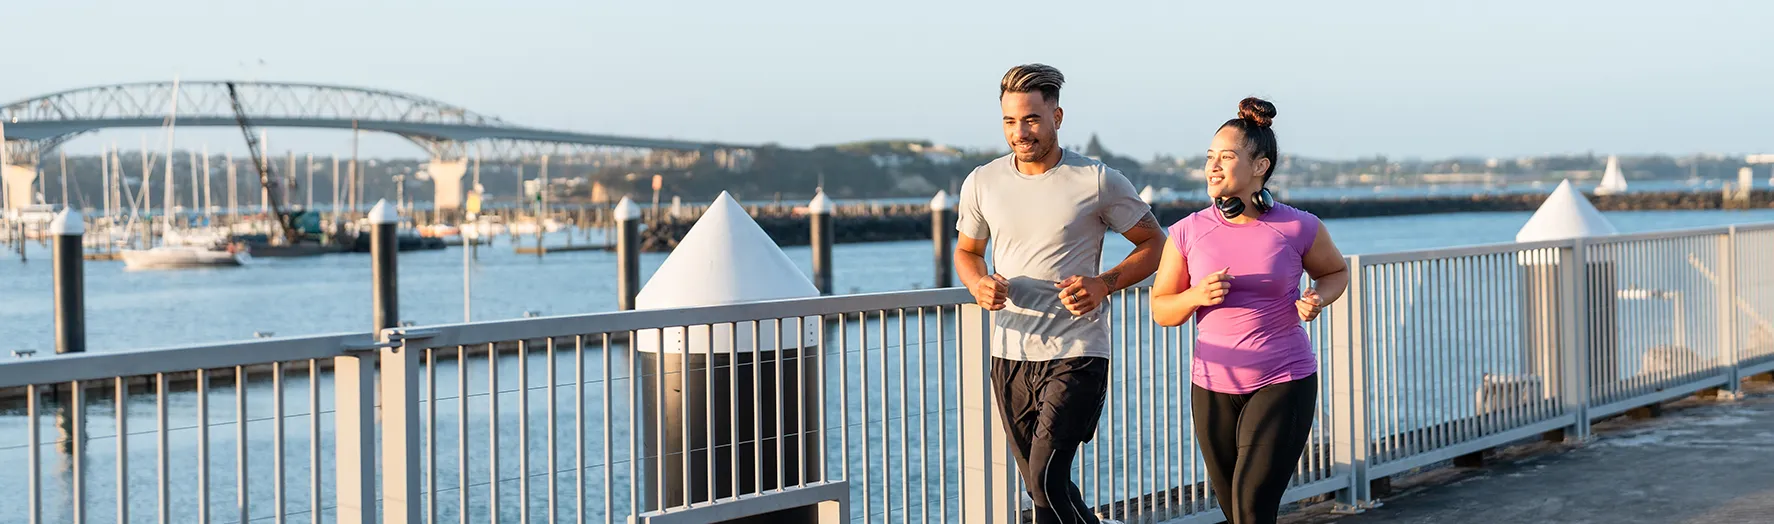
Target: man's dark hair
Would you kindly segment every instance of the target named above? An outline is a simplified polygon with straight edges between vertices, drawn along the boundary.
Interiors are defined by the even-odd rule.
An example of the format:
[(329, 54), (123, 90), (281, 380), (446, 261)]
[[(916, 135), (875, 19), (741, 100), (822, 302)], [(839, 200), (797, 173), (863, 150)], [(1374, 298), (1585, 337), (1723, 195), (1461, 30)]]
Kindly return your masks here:
[(1058, 103), (1060, 89), (1064, 82), (1064, 76), (1058, 69), (1044, 64), (1034, 63), (1013, 67), (1005, 74), (1001, 82), (1000, 99), (1006, 93), (1020, 93), (1039, 92), (1048, 103)]

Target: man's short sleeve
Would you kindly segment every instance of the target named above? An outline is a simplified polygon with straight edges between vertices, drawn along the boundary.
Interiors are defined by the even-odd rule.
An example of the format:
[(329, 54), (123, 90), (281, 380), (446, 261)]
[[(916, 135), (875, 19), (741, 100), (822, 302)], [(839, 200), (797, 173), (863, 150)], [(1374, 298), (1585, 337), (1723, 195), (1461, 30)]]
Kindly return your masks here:
[(960, 233), (974, 239), (984, 239), (989, 237), (990, 233), (989, 224), (986, 220), (980, 205), (980, 179), (977, 168), (963, 182), (958, 200), (956, 229)]
[(1132, 228), (1150, 212), (1150, 207), (1140, 197), (1130, 181), (1117, 170), (1105, 167), (1099, 191), (1099, 215), (1106, 226), (1116, 233), (1123, 233)]

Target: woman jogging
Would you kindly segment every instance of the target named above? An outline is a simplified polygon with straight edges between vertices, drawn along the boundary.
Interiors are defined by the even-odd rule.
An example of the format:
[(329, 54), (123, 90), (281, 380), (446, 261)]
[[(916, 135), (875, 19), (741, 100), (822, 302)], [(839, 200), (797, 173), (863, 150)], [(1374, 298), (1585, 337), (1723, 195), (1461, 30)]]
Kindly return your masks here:
[[(1238, 117), (1221, 124), (1206, 154), (1207, 190), (1214, 204), (1171, 225), (1152, 292), (1152, 312), (1157, 323), (1173, 327), (1195, 318), (1198, 334), (1192, 361), (1191, 400), (1194, 428), (1218, 503), (1230, 524), (1263, 524), (1276, 522), (1281, 499), (1306, 444), (1314, 418), (1318, 390), (1317, 363), (1302, 323), (1311, 321), (1344, 293), (1350, 278), (1344, 261), (1319, 219), (1308, 213), (1274, 201), (1265, 187), (1278, 162), (1277, 140), (1270, 126), (1277, 112), (1272, 104), (1254, 97), (1240, 101)], [(1301, 274), (1309, 274), (1315, 284), (1301, 292)]]

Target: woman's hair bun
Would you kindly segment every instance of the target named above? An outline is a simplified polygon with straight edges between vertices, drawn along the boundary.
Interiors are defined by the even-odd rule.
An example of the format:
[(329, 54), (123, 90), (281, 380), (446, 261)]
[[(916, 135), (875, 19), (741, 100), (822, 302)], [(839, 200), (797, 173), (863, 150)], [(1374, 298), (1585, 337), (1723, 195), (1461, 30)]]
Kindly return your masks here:
[(1277, 113), (1274, 105), (1267, 101), (1252, 96), (1239, 101), (1238, 118), (1254, 121), (1257, 126), (1266, 128), (1270, 127)]

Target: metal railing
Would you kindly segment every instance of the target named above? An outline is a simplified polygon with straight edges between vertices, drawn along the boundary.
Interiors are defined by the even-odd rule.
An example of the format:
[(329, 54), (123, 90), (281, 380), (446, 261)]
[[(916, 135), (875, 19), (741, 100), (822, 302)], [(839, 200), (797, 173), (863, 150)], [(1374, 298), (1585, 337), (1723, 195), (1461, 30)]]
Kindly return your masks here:
[(1358, 311), (1349, 360), (1351, 379), (1362, 384), (1352, 399), (1361, 403), (1361, 429), (1365, 437), (1364, 477), (1377, 478), (1576, 423), (1566, 408), (1561, 351), (1569, 325), (1565, 272), (1571, 262), (1570, 249), (1549, 242), (1353, 257), (1356, 289), (1338, 311)]
[(1735, 280), (1726, 284), (1734, 293), (1732, 308), (1737, 331), (1732, 346), (1742, 350), (1738, 355), (1738, 371), (1740, 375), (1751, 375), (1774, 371), (1774, 272), (1766, 270), (1774, 253), (1774, 227), (1761, 225), (1752, 227), (1736, 226), (1729, 231), (1734, 237), (1732, 267), (1737, 269), (1732, 276)]
[[(425, 483), (408, 485), (414, 521), (447, 522), (565, 521), (621, 522), (631, 515), (663, 514), (763, 496), (773, 492), (862, 478), (845, 486), (856, 512), (900, 519), (912, 514), (947, 522), (958, 514), (955, 461), (945, 459), (954, 444), (956, 393), (951, 382), (958, 304), (969, 297), (963, 290), (948, 289), (441, 326), (407, 331), (406, 356), (417, 394), (405, 405), (419, 411), (415, 432), (383, 448), (405, 449)], [(438, 450), (454, 448), (454, 456), (438, 461)], [(396, 373), (384, 359), (384, 380)]]
[(1604, 416), (1727, 382), (1726, 371), (1736, 365), (1729, 345), (1734, 334), (1727, 311), (1732, 307), (1720, 303), (1731, 295), (1723, 284), (1731, 280), (1733, 239), (1728, 230), (1723, 234), (1653, 233), (1592, 240), (1584, 245), (1584, 303), (1589, 314), (1589, 349), (1585, 368), (1590, 371), (1589, 412), (1592, 417)]
[[(0, 489), (28, 496), (0, 499), (0, 515), (24, 515), (27, 522), (117, 522), (363, 521), (380, 515), (389, 522), (603, 522), (725, 518), (778, 510), (855, 522), (1009, 521), (1029, 518), (1020, 480), (1004, 453), (984, 373), (991, 317), (959, 288), (398, 329), (382, 333), (299, 338), (132, 352), (33, 357), (0, 365), (0, 466)], [(1349, 510), (1370, 502), (1369, 481), (1554, 431), (1584, 438), (1591, 421), (1714, 387), (1735, 392), (1739, 378), (1774, 369), (1774, 273), (1762, 262), (1774, 249), (1774, 224), (1561, 241), (1351, 256), (1352, 284), (1344, 298), (1306, 327), (1320, 365), (1320, 393), (1312, 436), (1285, 499), (1291, 501), (1332, 494)], [(1131, 522), (1216, 522), (1221, 519), (1189, 418), (1189, 370), (1194, 327), (1162, 328), (1149, 321), (1150, 288), (1142, 286), (1116, 293), (1104, 306), (1112, 342), (1111, 383), (1097, 435), (1082, 448), (1073, 475), (1098, 514)], [(794, 508), (837, 499), (845, 515)]]
[(324, 514), (336, 509), (335, 476), (339, 470), (331, 389), (333, 359), (374, 345), (367, 333), (259, 341), (168, 349), (31, 358), (0, 365), (0, 407), (9, 416), (4, 433), (13, 439), (0, 448), (0, 461), (11, 473), (0, 477), (0, 489), (27, 496), (0, 498), (0, 512), (8, 522), (321, 522)]

